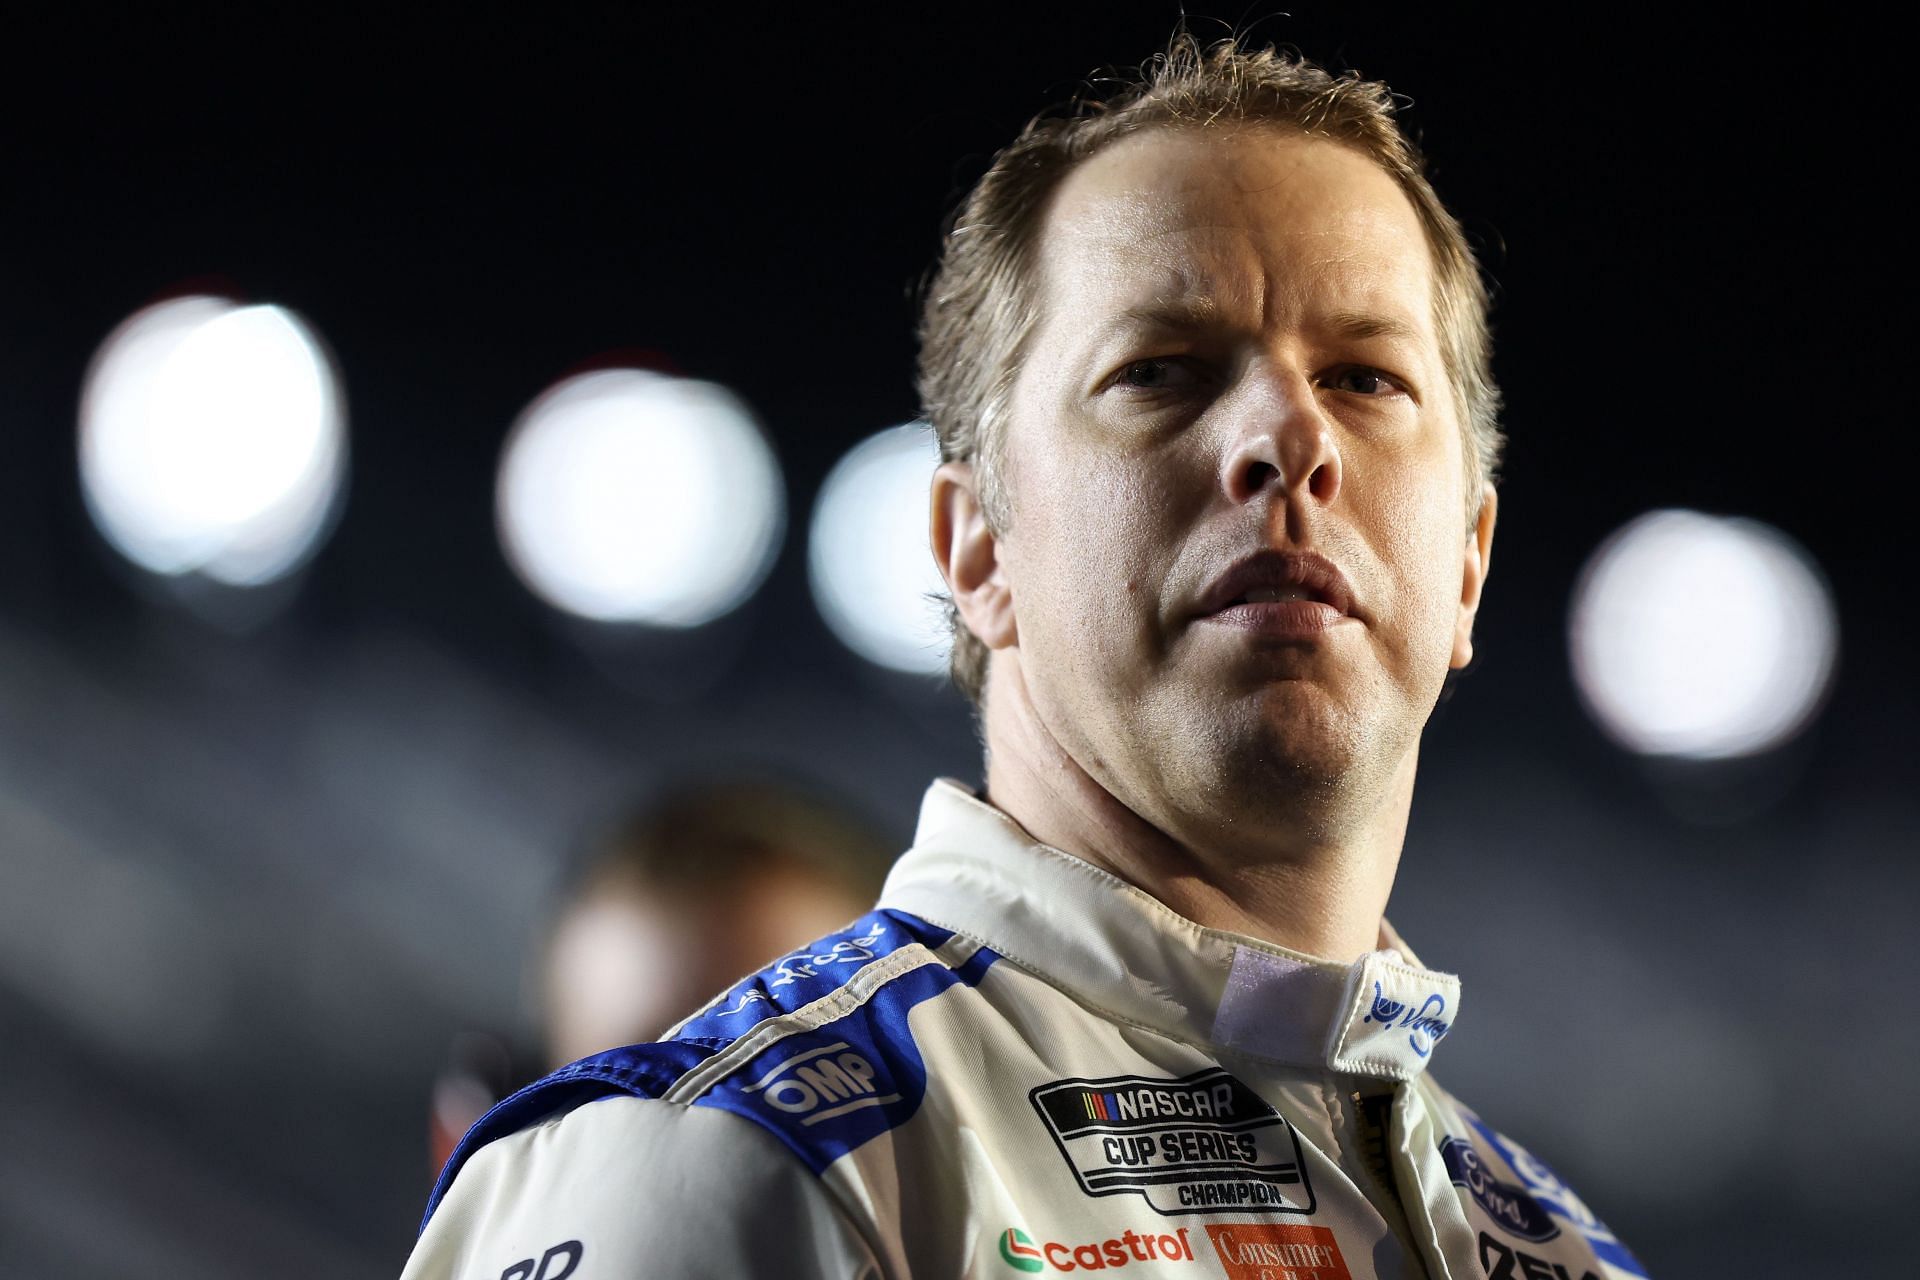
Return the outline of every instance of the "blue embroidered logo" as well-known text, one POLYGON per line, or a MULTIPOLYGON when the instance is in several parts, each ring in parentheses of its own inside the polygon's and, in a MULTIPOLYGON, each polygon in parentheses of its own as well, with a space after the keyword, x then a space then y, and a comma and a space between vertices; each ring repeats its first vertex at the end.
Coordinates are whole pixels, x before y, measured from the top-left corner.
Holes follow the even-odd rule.
POLYGON ((805 949, 792 953, 776 962, 770 969, 776 976, 767 984, 772 987, 787 986, 800 979, 817 977, 819 969, 867 961, 876 957, 875 946, 887 931, 884 925, 875 923, 867 933, 858 937, 835 940, 825 952, 812 953, 805 949))
POLYGON ((1598 1256, 1615 1268, 1629 1274, 1643 1277, 1647 1274, 1637 1259, 1556 1174, 1535 1156, 1487 1126, 1476 1117, 1468 1115, 1469 1123, 1503 1158, 1521 1180, 1536 1204, 1552 1216, 1566 1220, 1590 1245, 1598 1256))
POLYGON ((765 988, 748 985, 739 991, 736 1002, 730 1007, 715 1011, 712 1016, 723 1018, 737 1015, 756 1003, 773 1004, 770 989, 784 988, 802 980, 819 977, 822 971, 875 959, 880 953, 875 947, 888 932, 885 925, 875 921, 864 934, 830 941, 824 950, 816 951, 809 947, 788 954, 773 963, 763 975, 757 975, 750 983, 766 977, 765 988))
POLYGON ((751 1005, 757 1003, 771 1003, 771 997, 757 988, 748 988, 741 993, 738 1003, 729 1008, 717 1011, 714 1016, 719 1017, 729 1017, 744 1011, 751 1005))
POLYGON ((1384 1027, 1397 1027, 1409 1030, 1409 1043, 1415 1053, 1423 1059, 1429 1056, 1433 1047, 1450 1030, 1450 1023, 1443 1018, 1447 1001, 1440 993, 1430 993, 1417 1011, 1403 1002, 1386 998, 1377 978, 1374 982, 1375 992, 1371 1011, 1363 1017, 1363 1023, 1377 1023, 1384 1027))
POLYGON ((1481 1208, 1506 1232, 1521 1239, 1535 1242, 1546 1241, 1558 1235, 1560 1230, 1539 1203, 1524 1189, 1496 1178, 1488 1169, 1471 1143, 1463 1139, 1448 1137, 1439 1148, 1451 1182, 1466 1189, 1481 1208))

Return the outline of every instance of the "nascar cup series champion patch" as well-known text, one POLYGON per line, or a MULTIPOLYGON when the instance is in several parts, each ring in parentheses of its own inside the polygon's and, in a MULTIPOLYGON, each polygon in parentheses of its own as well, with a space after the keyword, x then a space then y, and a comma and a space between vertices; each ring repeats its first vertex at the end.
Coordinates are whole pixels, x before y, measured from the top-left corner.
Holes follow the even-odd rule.
POLYGON ((1255 1213, 1311 1214, 1315 1203, 1297 1138, 1284 1118, 1226 1071, 1217 1067, 1175 1080, 1135 1076, 1060 1080, 1034 1089, 1029 1097, 1086 1195, 1140 1194, 1156 1212, 1172 1215, 1216 1208, 1255 1213))

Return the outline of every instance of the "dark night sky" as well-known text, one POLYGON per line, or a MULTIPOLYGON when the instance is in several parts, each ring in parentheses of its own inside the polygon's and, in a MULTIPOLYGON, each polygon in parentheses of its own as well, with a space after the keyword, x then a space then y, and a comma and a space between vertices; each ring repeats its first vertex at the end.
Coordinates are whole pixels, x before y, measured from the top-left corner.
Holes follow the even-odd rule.
MULTIPOLYGON (((438 16, 105 17, 11 44, 8 233, 0 258, 12 425, 5 497, 62 535, 63 557, 85 547, 66 430, 82 364, 101 334, 141 301, 195 278, 223 278, 246 296, 299 307, 336 346, 356 423, 353 513, 314 573, 310 609, 419 608, 443 624, 512 632, 528 615, 492 547, 489 474, 508 421, 537 390, 580 360, 617 347, 647 348, 738 389, 766 416, 802 500, 843 447, 913 412, 910 291, 932 255, 943 210, 1026 114, 1069 93, 1083 69, 1133 60, 1164 38, 1170 6, 1057 5, 906 20, 886 10, 754 13, 614 8, 504 17, 448 9, 438 16)), ((1318 4, 1257 23, 1260 33, 1389 81, 1415 100, 1410 120, 1429 139, 1438 183, 1476 237, 1499 284, 1498 361, 1513 439, 1500 574, 1509 579, 1556 571, 1633 512, 1667 502, 1757 515, 1804 539, 1847 587, 1895 567, 1872 547, 1891 399, 1893 262, 1879 239, 1895 205, 1880 112, 1892 93, 1852 49, 1789 47, 1750 27, 1614 13, 1592 25, 1318 4)), ((8 555, 45 566, 44 543, 13 538, 8 555)), ((76 559, 57 574, 63 592, 93 566, 76 559)))

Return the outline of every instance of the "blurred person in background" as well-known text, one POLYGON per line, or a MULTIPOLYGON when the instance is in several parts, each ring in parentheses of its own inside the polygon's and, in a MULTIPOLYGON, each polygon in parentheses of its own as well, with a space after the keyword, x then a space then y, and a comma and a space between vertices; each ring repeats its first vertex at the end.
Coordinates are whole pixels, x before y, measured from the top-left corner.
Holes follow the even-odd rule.
POLYGON ((684 784, 633 808, 588 840, 530 960, 529 978, 539 1026, 539 1044, 510 1049, 498 1038, 471 1032, 458 1038, 434 1091, 431 1125, 432 1170, 437 1174, 471 1125, 512 1088, 564 1064, 615 1047, 655 1039, 741 977, 859 916, 871 905, 892 855, 884 838, 853 810, 816 790, 761 779, 684 784))
POLYGON ((627 816, 607 834, 559 910, 542 949, 539 996, 547 1070, 614 1047, 654 1039, 744 975, 869 910, 893 855, 883 838, 844 806, 785 784, 740 781, 683 787, 627 816))
POLYGON ((1636 1260, 1547 1166, 1450 1096, 1426 1071, 1460 1008, 1460 979, 1425 967, 1384 920, 1412 801, 1422 731, 1450 673, 1467 667, 1494 535, 1499 434, 1483 285, 1464 233, 1433 192, 1387 88, 1280 53, 1180 38, 1140 74, 1034 123, 994 161, 957 216, 923 313, 920 389, 945 458, 932 483, 932 546, 954 602, 954 677, 979 708, 986 752, 984 792, 937 781, 874 913, 731 989, 672 1038, 571 1064, 490 1114, 448 1165, 406 1276, 558 1280, 633 1276, 948 1277, 1128 1268, 1130 1275, 1315 1280, 1619 1280, 1644 1274, 1636 1260))

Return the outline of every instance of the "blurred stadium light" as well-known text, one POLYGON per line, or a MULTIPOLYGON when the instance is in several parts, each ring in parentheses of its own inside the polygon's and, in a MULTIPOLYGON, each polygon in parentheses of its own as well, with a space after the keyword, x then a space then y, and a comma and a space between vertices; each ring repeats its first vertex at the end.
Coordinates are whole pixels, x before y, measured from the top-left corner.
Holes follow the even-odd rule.
POLYGON ((614 369, 577 375, 554 385, 525 410, 508 438, 498 473, 497 516, 501 541, 512 567, 536 594, 557 608, 591 620, 689 629, 724 615, 746 601, 769 571, 784 530, 786 510, 782 476, 766 438, 748 410, 732 393, 717 385, 635 369, 614 369))
POLYGON ((1685 510, 1662 510, 1641 516, 1611 536, 1591 557, 1575 590, 1569 638, 1575 680, 1590 712, 1615 740, 1639 753, 1703 760, 1751 755, 1779 745, 1797 733, 1817 710, 1832 674, 1838 644, 1835 613, 1822 577, 1806 552, 1779 530, 1749 519, 1713 517, 1685 510))
POLYGON ((938 460, 937 445, 927 424, 918 421, 881 431, 858 444, 837 463, 822 487, 812 521, 809 550, 810 581, 819 610, 837 637, 863 657, 886 668, 913 673, 934 673, 946 669, 948 645, 944 620, 929 595, 945 589, 928 546, 929 481, 938 460))
POLYGON ((119 325, 98 350, 87 375, 79 420, 79 463, 84 497, 97 526, 114 547, 140 567, 162 575, 199 574, 230 587, 256 587, 287 575, 316 550, 338 506, 346 455, 344 399, 338 378, 316 337, 297 316, 277 306, 247 306, 214 296, 186 296, 150 306, 119 325))

